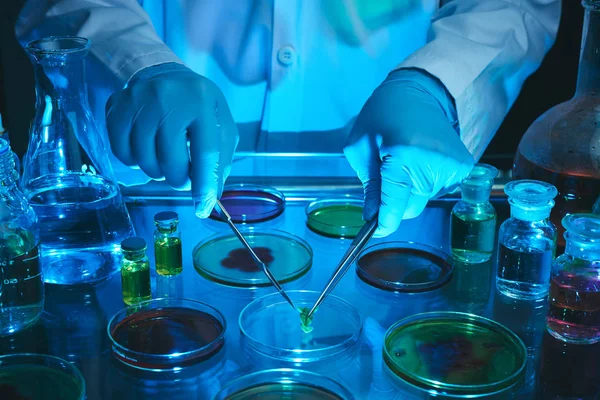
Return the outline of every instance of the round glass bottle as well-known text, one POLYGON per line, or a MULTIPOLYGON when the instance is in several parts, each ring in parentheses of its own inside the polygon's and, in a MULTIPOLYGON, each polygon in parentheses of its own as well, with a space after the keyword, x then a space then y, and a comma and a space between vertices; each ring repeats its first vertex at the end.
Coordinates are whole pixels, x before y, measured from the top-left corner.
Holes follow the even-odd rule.
POLYGON ((44 288, 39 260, 39 237, 38 224, 35 213, 23 194, 17 186, 16 181, 18 174, 15 169, 13 154, 7 141, 0 138, 0 336, 14 333, 22 330, 34 324, 39 318, 43 310, 44 298, 44 288))
POLYGON ((565 236, 566 244, 565 253, 555 260, 552 267, 552 275, 550 287, 550 306, 547 318, 547 327, 550 334, 559 339, 568 342, 584 344, 588 344, 600 342, 600 216, 589 214, 572 214, 565 217, 562 222, 566 231, 565 236))
POLYGON ((177 275, 182 272, 182 252, 181 233, 177 226, 179 221, 177 212, 168 211, 157 213, 154 218, 156 228, 154 234, 154 244, 156 268, 157 273, 164 276, 170 276, 177 275))
POLYGON ((450 232, 452 254, 458 261, 466 263, 482 263, 490 260, 494 249, 496 221, 496 211, 489 201, 492 187, 498 172, 495 167, 485 164, 476 164, 469 176, 461 182, 461 199, 452 209, 450 232))
POLYGON ((512 216, 501 225, 498 236, 498 256, 496 285, 500 293, 513 298, 527 300, 533 300, 543 298, 548 295, 551 268, 556 249, 557 232, 556 228, 549 218, 551 210, 554 205, 554 199, 557 194, 557 189, 552 185, 544 182, 532 180, 509 181, 504 190, 508 197, 512 216))
POLYGON ((134 237, 123 240, 121 244, 123 255, 121 270, 122 284, 122 295, 124 303, 128 305, 136 304, 151 299, 150 268, 146 252, 147 247, 144 238, 134 237))

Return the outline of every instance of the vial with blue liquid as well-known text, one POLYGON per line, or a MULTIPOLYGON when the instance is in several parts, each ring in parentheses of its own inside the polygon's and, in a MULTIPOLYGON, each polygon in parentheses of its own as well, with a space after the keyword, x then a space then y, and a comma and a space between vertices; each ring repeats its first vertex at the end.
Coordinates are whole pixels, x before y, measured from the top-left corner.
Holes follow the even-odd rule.
POLYGON ((555 255, 557 238, 557 230, 550 220, 550 213, 554 205, 554 199, 557 194, 557 189, 552 185, 544 182, 533 180, 518 180, 507 183, 504 190, 508 197, 512 216, 501 225, 498 236, 498 258, 496 286, 501 294, 517 299, 530 300, 536 300, 548 296, 552 263, 555 255))

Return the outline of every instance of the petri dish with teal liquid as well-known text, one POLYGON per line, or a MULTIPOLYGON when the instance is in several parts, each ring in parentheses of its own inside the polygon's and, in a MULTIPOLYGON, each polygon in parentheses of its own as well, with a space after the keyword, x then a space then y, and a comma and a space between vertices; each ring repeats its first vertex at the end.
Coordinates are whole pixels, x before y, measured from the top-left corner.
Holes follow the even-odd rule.
POLYGON ((353 238, 357 235, 364 223, 362 216, 363 212, 363 199, 347 195, 345 196, 317 199, 307 205, 306 210, 308 228, 321 235, 334 238, 353 238))
MULTIPOLYGON (((196 271, 205 278, 224 285, 239 287, 253 287, 270 286, 271 283, 236 236, 230 230, 213 235, 197 244, 193 251, 193 260, 196 271)), ((310 245, 300 238, 282 231, 272 230, 263 230, 251 228, 239 228, 252 248, 277 280, 281 283, 294 281, 308 272, 312 264, 313 254, 310 245)))
POLYGON ((74 365, 60 358, 48 355, 24 353, 0 356, 0 399, 53 400, 83 400, 86 395, 86 388, 85 381, 81 373, 74 365))
POLYGON ((283 368, 260 371, 237 378, 229 383, 216 395, 214 400, 278 400, 282 399, 291 400, 354 400, 352 394, 343 386, 331 379, 315 373, 301 370, 283 368))
POLYGON ((371 286, 385 290, 399 292, 423 292, 440 288, 451 280, 453 269, 453 260, 449 255, 440 250, 427 245, 410 242, 398 242, 380 243, 366 248, 361 254, 356 264, 356 271, 359 278, 371 286))
MULTIPOLYGON (((273 188, 267 186, 244 184, 238 184, 234 185, 225 185, 220 201, 230 215, 233 222, 238 223, 253 223, 266 221, 275 218, 284 212, 285 206, 285 196, 279 191, 273 188)), ((211 219, 223 221, 217 208, 209 215, 211 219)))
POLYGON ((208 305, 194 300, 170 298, 150 300, 127 307, 114 315, 107 327, 113 355, 121 362, 137 369, 149 371, 167 371, 180 369, 209 360, 222 350, 226 328, 226 320, 219 311, 208 305))
POLYGON ((386 333, 383 352, 384 361, 392 374, 422 393, 443 398, 511 398, 513 391, 522 383, 527 359, 526 347, 516 334, 497 322, 476 315, 454 312, 430 312, 411 316, 392 325, 386 333))

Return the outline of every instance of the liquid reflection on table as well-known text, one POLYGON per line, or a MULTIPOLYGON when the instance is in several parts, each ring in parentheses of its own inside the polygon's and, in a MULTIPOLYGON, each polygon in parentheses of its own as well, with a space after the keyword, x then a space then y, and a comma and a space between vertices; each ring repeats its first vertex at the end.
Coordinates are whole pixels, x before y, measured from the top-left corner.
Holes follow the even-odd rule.
MULTIPOLYGON (((191 204, 182 200, 151 200, 146 202, 137 201, 128 205, 137 233, 150 242, 154 228, 153 217, 158 211, 171 210, 179 212, 182 234, 184 271, 178 277, 170 278, 158 277, 152 267, 152 285, 154 297, 175 296, 198 300, 216 307, 226 317, 227 327, 224 349, 210 363, 177 373, 159 374, 134 370, 119 363, 111 355, 106 330, 107 321, 122 308, 120 275, 116 275, 98 287, 75 289, 48 287, 44 317, 32 329, 0 340, 0 353, 33 352, 51 354, 64 358, 78 365, 86 379, 88 399, 209 399, 226 383, 234 377, 268 367, 255 361, 249 362, 247 351, 241 344, 238 323, 239 312, 251 301, 274 291, 271 287, 252 289, 231 288, 208 281, 197 274, 192 263, 192 249, 201 240, 214 233, 228 230, 226 225, 215 221, 195 219, 191 204)), ((539 395, 541 399, 572 398, 596 399, 600 394, 600 345, 586 346, 565 345, 545 333, 544 322, 545 305, 534 302, 515 302, 495 294, 495 268, 492 262, 479 265, 456 264, 453 280, 442 288, 423 293, 392 293, 371 287, 358 278, 352 267, 333 293, 351 303, 363 317, 363 335, 350 356, 339 359, 334 369, 315 363, 308 365, 292 365, 271 361, 269 366, 298 367, 327 374, 353 392, 357 399, 402 399, 407 397, 388 375, 382 359, 381 348, 386 328, 400 319, 420 312, 453 310, 473 313, 495 319, 510 328, 523 339, 529 350, 527 381, 519 395, 524 399, 532 399, 539 395)), ((276 219, 258 224, 263 229, 279 229, 301 237, 311 245, 314 255, 312 269, 296 281, 283 284, 286 290, 302 289, 320 291, 348 245, 350 240, 323 238, 305 226, 304 202, 288 202, 286 211, 276 219)), ((448 225, 453 201, 434 201, 418 219, 403 222, 399 231, 384 240, 407 240, 423 243, 449 251, 448 225)), ((507 217, 508 207, 504 202, 495 202, 500 222, 507 217)), ((153 266, 154 255, 151 249, 148 254, 153 266)), ((372 244, 384 241, 375 238, 372 244)))

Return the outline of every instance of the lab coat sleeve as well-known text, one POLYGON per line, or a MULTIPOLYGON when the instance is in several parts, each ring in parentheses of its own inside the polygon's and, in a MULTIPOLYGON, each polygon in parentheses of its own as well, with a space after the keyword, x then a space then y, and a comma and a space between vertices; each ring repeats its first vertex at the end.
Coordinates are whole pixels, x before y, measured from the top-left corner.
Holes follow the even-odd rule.
POLYGON ((517 96, 526 78, 538 68, 544 56, 554 42, 560 19, 561 0, 453 0, 443 5, 433 19, 428 38, 428 43, 401 63, 399 68, 419 68, 435 76, 446 86, 456 103, 461 139, 476 160, 480 158, 517 96))

